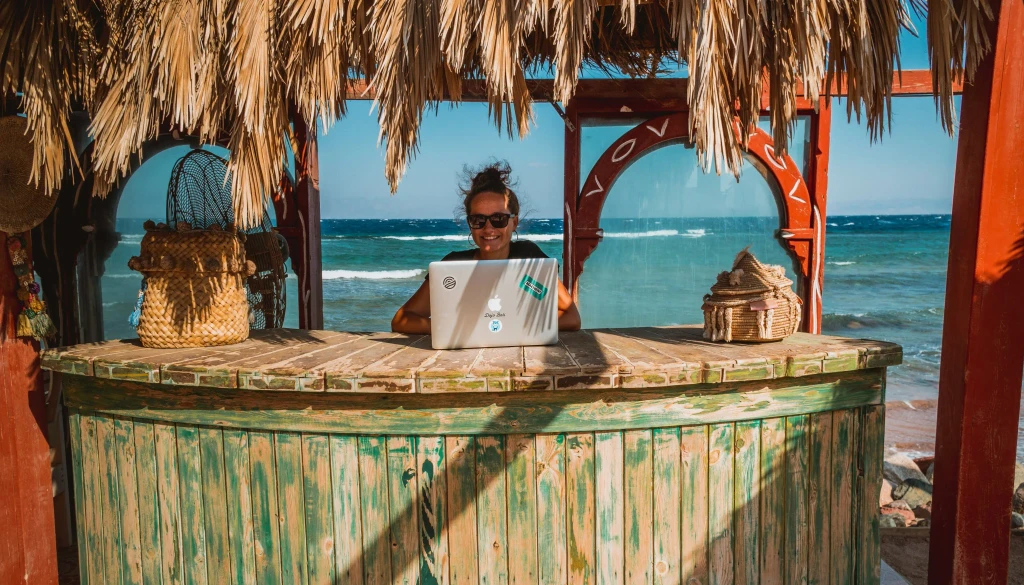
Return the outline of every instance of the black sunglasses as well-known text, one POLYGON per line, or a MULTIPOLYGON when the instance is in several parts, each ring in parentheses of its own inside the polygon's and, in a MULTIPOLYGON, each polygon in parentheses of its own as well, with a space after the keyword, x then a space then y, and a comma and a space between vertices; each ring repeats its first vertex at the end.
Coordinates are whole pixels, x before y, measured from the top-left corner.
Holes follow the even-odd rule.
POLYGON ((490 221, 491 226, 498 229, 505 228, 508 224, 509 220, 513 214, 505 213, 495 213, 488 216, 480 214, 471 214, 466 217, 470 228, 475 230, 484 228, 486 222, 490 221))

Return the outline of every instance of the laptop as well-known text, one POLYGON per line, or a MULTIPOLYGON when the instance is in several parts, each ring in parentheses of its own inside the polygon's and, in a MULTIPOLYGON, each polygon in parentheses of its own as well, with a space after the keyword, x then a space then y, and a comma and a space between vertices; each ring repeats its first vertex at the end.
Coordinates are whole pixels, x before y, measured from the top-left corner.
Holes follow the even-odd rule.
POLYGON ((432 262, 428 267, 431 314, 432 348, 437 349, 455 349, 556 344, 558 339, 557 306, 557 260, 552 258, 531 258, 527 259, 432 262))

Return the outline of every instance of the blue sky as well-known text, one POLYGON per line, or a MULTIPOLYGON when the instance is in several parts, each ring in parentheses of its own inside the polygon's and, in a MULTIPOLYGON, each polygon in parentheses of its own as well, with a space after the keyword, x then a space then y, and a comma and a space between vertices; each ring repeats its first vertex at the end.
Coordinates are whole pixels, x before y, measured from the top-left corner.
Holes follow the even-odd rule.
MULTIPOLYGON (((534 106, 536 125, 524 140, 510 140, 493 127, 484 104, 466 102, 457 107, 441 106, 436 114, 426 111, 421 129, 419 155, 411 162, 396 194, 391 195, 384 177, 384 154, 377 144, 378 125, 371 101, 352 101, 347 115, 320 138, 320 178, 322 218, 451 218, 457 203, 457 180, 463 165, 479 165, 493 158, 508 160, 519 180, 518 189, 533 217, 561 217, 564 125, 550 104, 538 103, 534 106)), ((957 143, 941 130, 931 97, 893 98, 893 125, 880 142, 871 144, 865 127, 855 121, 847 123, 845 101, 836 99, 833 104, 828 214, 832 215, 949 213, 957 143)), ((151 158, 128 182, 119 212, 120 217, 162 217, 163 199, 139 195, 165 191, 171 165, 186 150, 174 149, 151 158)), ((904 70, 928 68, 923 22, 915 21, 922 38, 903 34, 901 57, 904 70)))

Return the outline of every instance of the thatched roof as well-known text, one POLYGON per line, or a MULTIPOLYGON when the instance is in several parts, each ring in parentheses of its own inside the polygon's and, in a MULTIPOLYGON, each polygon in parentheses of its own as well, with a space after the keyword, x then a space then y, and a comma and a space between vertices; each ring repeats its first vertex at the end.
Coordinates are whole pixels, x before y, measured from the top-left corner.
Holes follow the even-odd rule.
MULTIPOLYGON (((66 119, 74 107, 91 113, 97 194, 103 194, 129 169, 129 158, 167 122, 210 143, 227 128, 239 220, 252 222, 280 180, 291 103, 308 123, 329 125, 345 113, 346 87, 350 79, 364 79, 375 89, 382 142, 386 142, 386 176, 394 190, 415 150, 422 112, 446 96, 459 99, 461 80, 485 78, 494 122, 511 134, 526 135, 531 121, 531 98, 525 79, 529 71, 553 71, 556 101, 571 99, 583 64, 619 69, 636 76, 654 76, 665 62, 678 61, 688 65, 692 134, 705 169, 739 169, 742 139, 732 128, 735 115, 744 129, 756 125, 764 83, 769 85, 771 119, 777 150, 784 152, 789 124, 795 120, 797 86, 814 101, 839 77, 859 117, 862 110, 873 135, 879 134, 888 122, 894 63, 898 55, 900 27, 911 26, 904 0, 450 0, 6 0, 0 4, 0 42, 3 92, 22 92, 34 148, 34 180, 54 191, 75 159, 66 119)), ((990 14, 984 0, 941 1, 928 15, 928 36, 941 118, 948 131, 953 129, 952 82, 972 73, 989 44, 983 30, 990 14)))

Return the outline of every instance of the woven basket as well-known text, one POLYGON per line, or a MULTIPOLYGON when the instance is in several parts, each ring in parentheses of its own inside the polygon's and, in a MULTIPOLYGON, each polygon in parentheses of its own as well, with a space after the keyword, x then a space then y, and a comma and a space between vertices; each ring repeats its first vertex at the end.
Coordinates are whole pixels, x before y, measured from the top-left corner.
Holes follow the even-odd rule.
POLYGON ((203 347, 236 343, 246 340, 249 334, 249 316, 244 280, 255 271, 254 263, 246 261, 242 236, 232 231, 210 230, 191 230, 187 224, 180 223, 176 232, 147 222, 140 256, 130 259, 128 266, 144 274, 146 286, 137 330, 142 346, 157 348, 203 347))
POLYGON ((796 332, 801 319, 802 301, 792 290, 792 281, 785 276, 785 270, 782 266, 766 265, 759 262, 747 248, 736 256, 732 270, 720 273, 710 295, 705 295, 702 309, 704 313, 704 338, 713 341, 742 341, 759 342, 780 340, 796 332))

